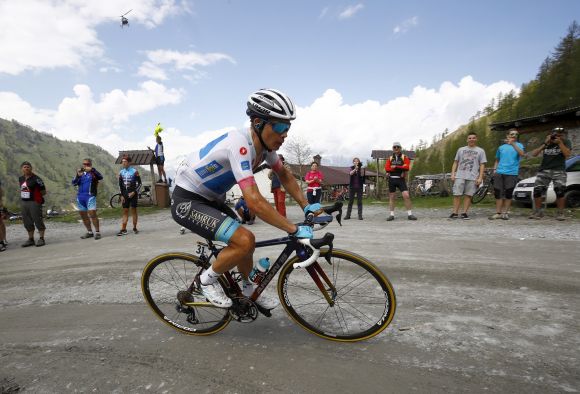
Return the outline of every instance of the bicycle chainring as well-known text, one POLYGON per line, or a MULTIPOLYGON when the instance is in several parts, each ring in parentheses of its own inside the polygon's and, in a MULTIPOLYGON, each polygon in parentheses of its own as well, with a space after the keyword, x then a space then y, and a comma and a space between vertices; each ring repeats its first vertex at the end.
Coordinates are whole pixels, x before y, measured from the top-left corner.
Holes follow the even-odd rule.
POLYGON ((246 297, 233 297, 232 299, 233 303, 232 307, 228 310, 233 319, 239 322, 244 323, 249 323, 254 321, 258 316, 259 311, 257 307, 253 301, 246 297))

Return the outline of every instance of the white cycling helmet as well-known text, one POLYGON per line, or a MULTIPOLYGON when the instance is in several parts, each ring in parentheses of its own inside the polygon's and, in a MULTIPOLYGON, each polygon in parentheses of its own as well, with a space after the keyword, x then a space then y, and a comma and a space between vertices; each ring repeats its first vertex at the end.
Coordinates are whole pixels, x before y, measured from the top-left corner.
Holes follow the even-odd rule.
POLYGON ((283 120, 294 120, 296 117, 296 112, 295 107, 291 99, 286 94, 274 89, 260 89, 260 90, 250 95, 247 102, 247 113, 250 117, 253 115, 259 117, 271 118, 283 120))

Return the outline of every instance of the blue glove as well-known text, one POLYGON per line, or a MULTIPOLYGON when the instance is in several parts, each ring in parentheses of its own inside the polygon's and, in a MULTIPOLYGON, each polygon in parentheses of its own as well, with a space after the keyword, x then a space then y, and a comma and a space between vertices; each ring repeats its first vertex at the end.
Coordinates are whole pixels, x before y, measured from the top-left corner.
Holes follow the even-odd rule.
POLYGON ((307 214, 310 212, 314 213, 315 212, 321 209, 321 205, 319 203, 316 203, 312 204, 308 204, 308 205, 304 207, 304 213, 307 214))
POLYGON ((296 232, 291 234, 292 235, 297 238, 305 238, 312 239, 313 237, 313 231, 311 227, 309 226, 298 226, 298 227, 296 232))

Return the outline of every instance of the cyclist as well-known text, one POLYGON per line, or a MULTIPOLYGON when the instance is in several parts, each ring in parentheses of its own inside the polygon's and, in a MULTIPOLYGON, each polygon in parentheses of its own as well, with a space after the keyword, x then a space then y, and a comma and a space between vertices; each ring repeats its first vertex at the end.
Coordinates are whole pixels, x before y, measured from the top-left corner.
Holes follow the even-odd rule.
MULTIPOLYGON (((238 184, 249 209, 265 222, 298 238, 312 238, 312 229, 308 226, 296 226, 278 213, 260 193, 253 174, 264 160, 273 169, 287 191, 298 203, 305 213, 317 211, 321 205, 307 203, 296 180, 284 166, 276 151, 283 144, 291 124, 296 117, 294 104, 286 94, 274 89, 262 89, 248 96, 246 113, 250 118, 250 128, 245 131, 238 130, 224 134, 209 143, 198 152, 192 154, 178 166, 175 182, 176 186, 172 196, 172 216, 176 222, 204 238, 221 241, 227 244, 210 267, 195 279, 200 289, 209 302, 218 307, 229 308, 233 301, 227 297, 217 281, 221 274, 237 266, 243 277, 243 295, 250 296, 253 292, 253 284, 246 278, 253 266, 253 254, 255 247, 255 237, 253 233, 241 226, 234 212, 225 203, 225 194, 233 185, 238 184)), ((256 301, 263 308, 272 309, 278 305, 278 300, 263 293, 256 301)))
POLYGON ((393 154, 386 160, 385 169, 389 182, 389 205, 390 213, 386 221, 393 221, 395 218, 394 214, 396 193, 396 189, 399 188, 403 198, 404 204, 407 210, 407 216, 408 220, 418 220, 412 213, 412 204, 405 179, 406 173, 410 168, 410 160, 407 155, 402 153, 402 145, 398 142, 393 142, 393 154))
POLYGON ((117 234, 117 236, 122 236, 127 234, 126 226, 127 227, 129 212, 129 208, 131 208, 132 219, 133 223, 133 231, 136 235, 139 232, 137 228, 138 215, 137 214, 137 207, 139 192, 142 184, 139 172, 134 168, 130 166, 131 158, 127 156, 124 156, 121 161, 122 167, 119 174, 119 185, 122 198, 123 215, 122 220, 122 228, 117 234))
POLYGON ((99 181, 104 177, 92 165, 92 160, 89 158, 85 158, 82 163, 82 167, 78 169, 75 177, 72 181, 72 185, 78 186, 77 201, 77 206, 84 225, 88 231, 79 238, 83 239, 93 238, 97 240, 101 238, 99 227, 99 220, 97 214, 97 203, 96 196, 99 181), (96 230, 94 235, 92 230, 91 221, 96 230))

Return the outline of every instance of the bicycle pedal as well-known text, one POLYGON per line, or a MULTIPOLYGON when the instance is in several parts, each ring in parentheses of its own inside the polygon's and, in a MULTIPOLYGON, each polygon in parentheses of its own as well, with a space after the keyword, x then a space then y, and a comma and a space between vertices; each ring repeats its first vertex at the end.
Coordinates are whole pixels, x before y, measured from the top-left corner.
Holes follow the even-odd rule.
POLYGON ((260 306, 259 304, 255 303, 255 305, 260 312, 261 313, 265 316, 268 317, 272 317, 271 310, 266 309, 260 306))

